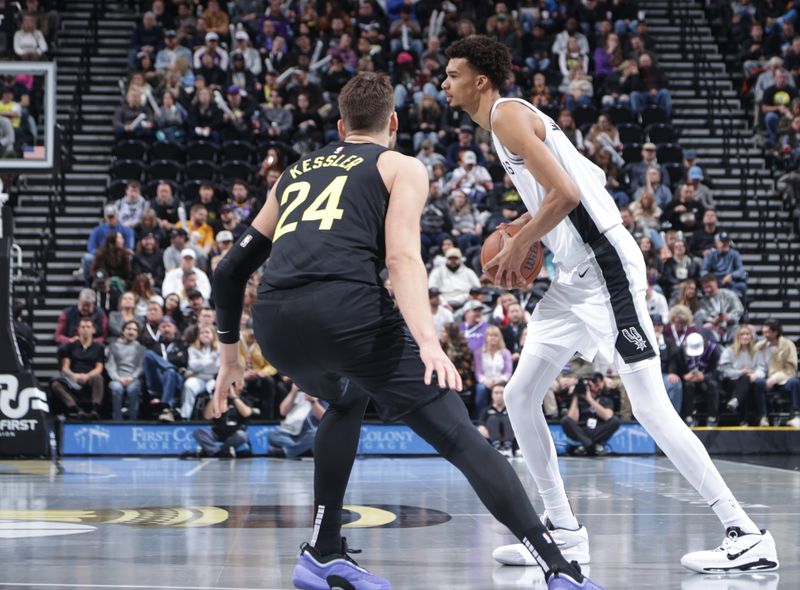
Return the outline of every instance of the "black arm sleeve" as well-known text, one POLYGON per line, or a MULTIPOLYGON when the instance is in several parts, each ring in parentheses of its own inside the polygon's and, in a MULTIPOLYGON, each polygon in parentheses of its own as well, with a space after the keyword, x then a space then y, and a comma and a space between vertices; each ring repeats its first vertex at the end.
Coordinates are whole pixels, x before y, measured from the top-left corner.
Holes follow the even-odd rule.
POLYGON ((240 321, 243 308, 244 294, 248 279, 269 257, 272 245, 271 241, 251 225, 219 263, 213 275, 213 296, 216 304, 217 330, 220 342, 231 344, 238 342, 240 321))

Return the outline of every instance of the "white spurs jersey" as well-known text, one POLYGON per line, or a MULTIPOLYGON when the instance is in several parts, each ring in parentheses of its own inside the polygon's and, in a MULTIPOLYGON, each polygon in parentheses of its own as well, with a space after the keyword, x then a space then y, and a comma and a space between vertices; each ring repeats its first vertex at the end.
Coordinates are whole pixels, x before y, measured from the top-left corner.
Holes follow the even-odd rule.
MULTIPOLYGON (((580 203, 569 215, 542 238, 542 242, 554 255, 554 262, 566 270, 572 269, 586 258, 592 251, 591 245, 607 230, 622 223, 621 217, 614 201, 605 188, 606 179, 602 170, 579 152, 552 119, 524 100, 515 98, 504 98, 497 101, 492 107, 491 118, 495 116, 495 110, 501 102, 516 101, 531 109, 544 123, 546 132, 544 143, 580 190, 580 203)), ((547 192, 524 165, 523 159, 505 148, 493 132, 492 137, 496 153, 531 215, 536 214, 547 192)))

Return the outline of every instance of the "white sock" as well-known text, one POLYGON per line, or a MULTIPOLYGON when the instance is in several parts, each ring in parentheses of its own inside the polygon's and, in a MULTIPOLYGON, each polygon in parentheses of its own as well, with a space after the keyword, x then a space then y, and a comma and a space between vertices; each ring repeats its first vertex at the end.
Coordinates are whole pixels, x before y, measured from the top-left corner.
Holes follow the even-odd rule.
POLYGON ((744 533, 751 534, 761 534, 757 526, 748 516, 741 507, 733 495, 727 488, 724 493, 709 504, 725 527, 739 527, 744 533))
POLYGON ((540 490, 548 515, 550 522, 557 528, 573 530, 577 530, 580 526, 567 499, 563 485, 561 487, 557 487, 546 490, 540 490))
POLYGON ((633 372, 620 375, 631 403, 633 412, 637 420, 650 434, 658 445, 678 470, 712 507, 724 526, 737 526, 747 532, 757 532, 758 528, 738 504, 711 460, 707 450, 676 412, 670 402, 664 386, 659 365, 652 364, 633 372))
POLYGON ((575 530, 579 527, 568 501, 558 467, 556 451, 542 408, 542 404, 545 394, 560 372, 565 363, 571 358, 572 352, 565 348, 555 347, 535 347, 534 350, 524 350, 517 368, 505 389, 505 399, 515 436, 526 462, 544 502, 549 517, 555 527, 575 530))

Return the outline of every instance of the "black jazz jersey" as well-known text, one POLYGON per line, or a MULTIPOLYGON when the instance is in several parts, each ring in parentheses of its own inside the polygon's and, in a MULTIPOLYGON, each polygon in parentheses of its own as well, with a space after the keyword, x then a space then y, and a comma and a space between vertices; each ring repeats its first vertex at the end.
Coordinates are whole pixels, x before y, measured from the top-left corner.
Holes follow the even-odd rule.
POLYGON ((377 159, 387 148, 373 143, 347 143, 339 140, 307 155, 286 169, 276 187, 279 211, 271 253, 259 292, 297 288, 312 282, 327 281, 349 281, 374 285, 382 284, 379 275, 385 260, 384 228, 389 194, 377 168, 377 159))

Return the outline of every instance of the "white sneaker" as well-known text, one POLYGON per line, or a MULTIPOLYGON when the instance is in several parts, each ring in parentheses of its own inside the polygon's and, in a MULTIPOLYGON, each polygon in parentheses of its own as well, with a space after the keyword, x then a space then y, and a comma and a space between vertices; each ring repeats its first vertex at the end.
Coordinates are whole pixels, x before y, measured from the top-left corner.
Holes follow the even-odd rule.
POLYGON ((681 560, 681 564, 688 569, 701 573, 725 573, 769 571, 778 569, 779 565, 774 539, 768 531, 762 530, 760 534, 745 534, 737 527, 728 527, 727 535, 720 546, 712 550, 697 551, 686 554, 681 560))
POLYGON ((796 428, 800 428, 800 415, 797 415, 792 418, 786 422, 786 426, 796 428))
POLYGON ((771 425, 767 416, 763 416, 760 418, 759 425, 761 427, 768 427, 771 425))
MULTIPOLYGON (((590 563, 589 543, 587 529, 582 524, 578 530, 572 530, 554 527, 545 513, 542 517, 543 521, 565 559, 569 562, 576 561, 581 565, 590 563)), ((495 560, 503 565, 526 566, 537 566, 538 564, 528 549, 522 544, 512 544, 499 547, 494 550, 492 555, 495 560)))

